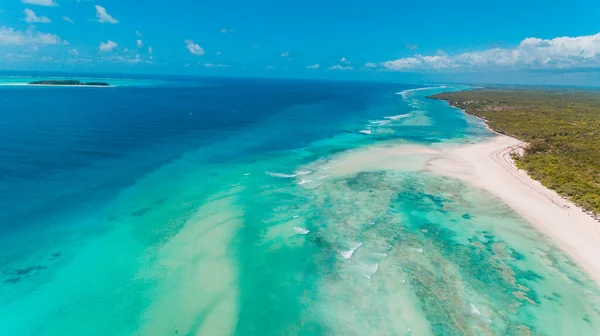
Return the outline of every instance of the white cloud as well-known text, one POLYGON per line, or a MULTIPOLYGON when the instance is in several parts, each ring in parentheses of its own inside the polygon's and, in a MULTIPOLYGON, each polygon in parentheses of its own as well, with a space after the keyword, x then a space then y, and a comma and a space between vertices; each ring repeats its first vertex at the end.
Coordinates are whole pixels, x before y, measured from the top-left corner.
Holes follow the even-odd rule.
POLYGON ((305 68, 309 69, 317 69, 321 66, 318 64, 312 64, 314 65, 310 65, 305 68))
POLYGON ((143 59, 141 55, 140 54, 136 54, 134 58, 125 58, 124 61, 128 63, 134 64, 143 63, 151 64, 152 62, 151 57, 147 59, 143 59))
POLYGON ((365 64, 364 67, 367 68, 376 68, 377 66, 377 64, 372 62, 369 62, 365 64))
POLYGON ((227 68, 231 66, 232 65, 224 64, 218 64, 206 63, 203 65, 207 68, 227 68))
POLYGON ((450 69, 459 70, 490 68, 504 69, 508 68, 517 69, 552 69, 556 70, 565 69, 596 68, 600 66, 600 33, 593 35, 574 37, 559 37, 551 39, 527 38, 521 41, 519 45, 513 48, 495 48, 453 55, 440 54, 429 56, 419 55, 381 63, 385 68, 397 71, 441 71, 450 69))
POLYGON ((71 55, 79 55, 79 51, 78 50, 73 48, 74 49, 71 49, 67 52, 71 55))
POLYGON ((138 49, 141 49, 143 46, 143 41, 138 39, 137 41, 136 39, 136 44, 138 49))
POLYGON ((200 56, 204 55, 205 52, 204 51, 198 44, 195 44, 193 40, 184 40, 186 47, 189 51, 191 54, 200 56))
POLYGON ((48 17, 44 16, 38 17, 35 13, 35 12, 29 9, 25 9, 24 11, 25 15, 25 19, 24 20, 29 23, 50 23, 51 21, 48 17))
POLYGON ((62 18, 63 20, 72 24, 74 24, 74 21, 70 18, 66 16, 63 16, 62 18))
POLYGON ((350 66, 335 65, 331 67, 330 66, 329 70, 343 70, 341 71, 353 70, 354 68, 350 66))
POLYGON ((148 47, 148 53, 151 54, 153 53, 153 48, 152 47, 148 47))
POLYGON ((220 33, 227 34, 233 33, 233 29, 222 28, 220 31, 222 32, 220 33))
POLYGON ((136 36, 141 37, 142 37, 142 33, 140 33, 140 32, 136 30, 136 32, 135 30, 136 36))
POLYGON ((106 41, 108 42, 101 42, 99 48, 100 51, 111 51, 117 47, 118 45, 118 44, 110 40, 106 41))
POLYGON ((107 61, 116 62, 134 64, 143 63, 148 64, 152 64, 153 62, 151 58, 152 57, 150 57, 146 59, 139 54, 135 54, 137 55, 133 56, 112 55, 104 57, 102 58, 107 61))
POLYGON ((48 33, 41 33, 33 30, 21 31, 15 30, 11 28, 4 26, 0 26, 0 45, 30 45, 35 44, 52 45, 56 45, 61 43, 62 41, 60 37, 56 35, 48 33))
POLYGON ((108 14, 105 8, 101 6, 97 5, 95 5, 97 22, 104 23, 106 23, 117 24, 119 21, 111 16, 112 15, 108 14))
POLYGON ((274 69, 274 67, 269 65, 270 66, 266 66, 265 68, 266 70, 270 70, 274 69))
POLYGON ((52 0, 21 0, 22 3, 27 4, 37 5, 44 6, 57 6, 57 4, 52 0))
POLYGON ((415 44, 413 44, 405 43, 405 45, 408 49, 413 50, 415 50, 419 48, 419 46, 415 44))
POLYGON ((217 56, 220 56, 221 54, 220 50, 219 52, 218 50, 216 53, 217 56))
POLYGON ((288 52, 284 52, 286 53, 282 53, 281 56, 282 57, 286 58, 289 57, 290 53, 288 52))
POLYGON ((21 54, 8 53, 7 55, 6 53, 6 58, 15 60, 19 60, 30 59, 34 56, 31 55, 21 54))
POLYGON ((347 58, 343 57, 340 59, 340 62, 345 64, 349 64, 351 63, 347 58))
POLYGON ((207 63, 195 62, 193 63, 188 63, 183 65, 186 67, 196 67, 215 68, 228 68, 232 66, 228 64, 223 64, 207 63))

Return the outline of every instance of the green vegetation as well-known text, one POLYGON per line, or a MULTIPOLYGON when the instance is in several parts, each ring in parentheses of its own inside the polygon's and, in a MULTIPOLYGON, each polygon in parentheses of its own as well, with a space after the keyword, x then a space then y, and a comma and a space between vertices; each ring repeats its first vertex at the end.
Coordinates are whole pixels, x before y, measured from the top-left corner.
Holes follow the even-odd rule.
POLYGON ((431 98, 447 100, 452 105, 466 110, 466 112, 486 120, 490 128, 500 133, 509 135, 527 142, 524 155, 516 158, 518 167, 527 171, 531 177, 539 181, 544 185, 571 199, 575 203, 596 214, 600 214, 600 91, 584 90, 562 90, 548 91, 524 89, 510 90, 506 89, 492 90, 482 90, 468 91, 439 94, 431 98))

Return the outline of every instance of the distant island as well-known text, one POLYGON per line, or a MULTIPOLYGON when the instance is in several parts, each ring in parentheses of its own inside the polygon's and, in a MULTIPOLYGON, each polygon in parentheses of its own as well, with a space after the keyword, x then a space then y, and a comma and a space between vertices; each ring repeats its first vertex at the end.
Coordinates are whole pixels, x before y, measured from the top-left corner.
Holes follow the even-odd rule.
POLYGON ((42 80, 40 81, 34 81, 27 84, 32 85, 37 85, 62 86, 66 85, 67 86, 111 86, 107 83, 105 82, 83 82, 75 80, 42 80))

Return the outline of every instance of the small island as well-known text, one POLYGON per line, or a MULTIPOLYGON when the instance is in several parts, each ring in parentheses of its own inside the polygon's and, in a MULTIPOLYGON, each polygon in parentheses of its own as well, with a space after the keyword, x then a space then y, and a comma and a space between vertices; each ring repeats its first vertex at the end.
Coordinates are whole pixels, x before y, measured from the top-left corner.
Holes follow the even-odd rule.
POLYGON ((110 86, 108 83, 104 82, 83 82, 75 80, 42 80, 40 81, 34 81, 27 84, 32 85, 37 85, 60 86, 99 86, 106 87, 110 86))

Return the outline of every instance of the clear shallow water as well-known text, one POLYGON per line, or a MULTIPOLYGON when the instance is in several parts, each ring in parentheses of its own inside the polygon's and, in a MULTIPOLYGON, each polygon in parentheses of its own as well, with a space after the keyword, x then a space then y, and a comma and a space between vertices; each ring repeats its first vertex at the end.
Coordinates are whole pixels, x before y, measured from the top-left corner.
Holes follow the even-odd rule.
POLYGON ((399 335, 528 335, 597 335, 599 320, 598 290, 574 264, 520 218, 492 196, 454 180, 419 170, 426 157, 418 153, 410 154, 393 169, 352 163, 368 160, 372 146, 395 144, 433 145, 479 141, 490 135, 478 122, 441 102, 426 99, 427 94, 460 88, 451 87, 396 93, 412 88, 408 85, 293 81, 214 79, 199 81, 174 80, 168 85, 86 89, 75 95, 67 88, 0 87, 0 230, 0 332, 10 335, 399 335))

